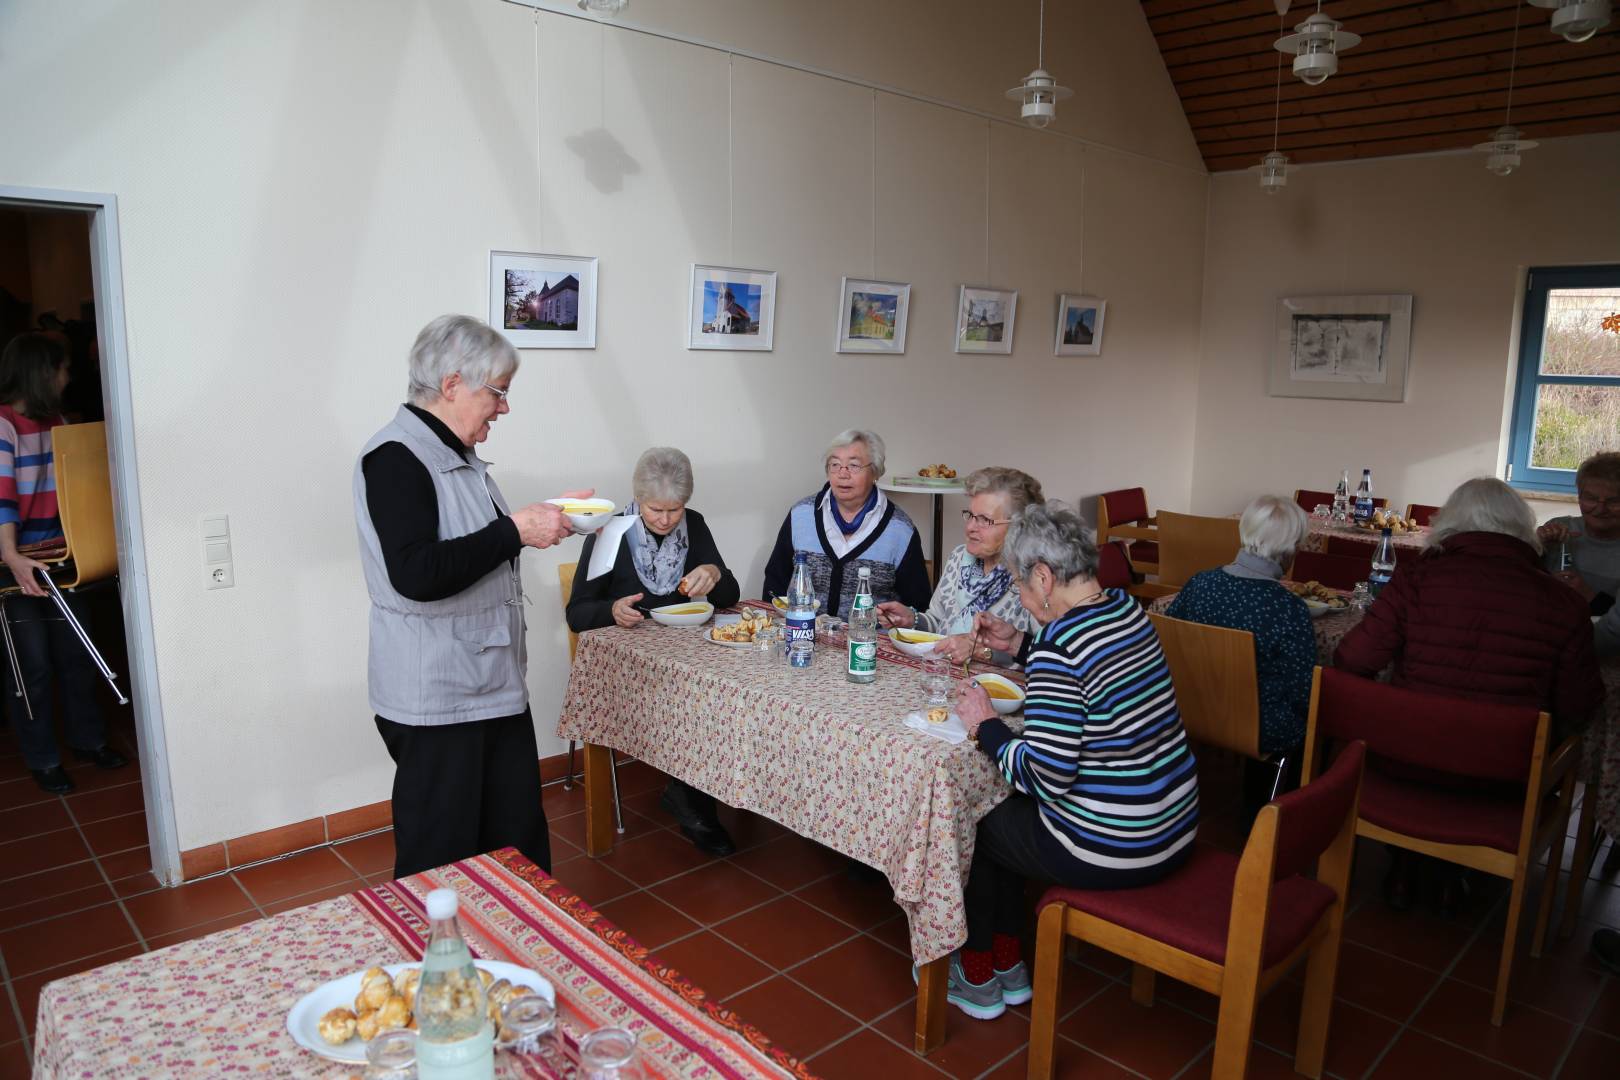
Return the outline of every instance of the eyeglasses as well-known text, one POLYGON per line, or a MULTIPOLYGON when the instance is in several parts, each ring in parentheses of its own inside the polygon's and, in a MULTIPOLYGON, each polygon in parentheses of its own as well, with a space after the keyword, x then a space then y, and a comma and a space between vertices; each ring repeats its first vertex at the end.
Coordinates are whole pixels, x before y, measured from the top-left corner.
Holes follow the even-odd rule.
POLYGON ((826 470, 829 475, 847 476, 854 475, 870 467, 870 463, 850 463, 835 461, 827 463, 826 470))
POLYGON ((1620 513, 1620 496, 1613 496, 1605 498, 1600 498, 1593 494, 1585 492, 1578 492, 1578 501, 1581 507, 1594 509, 1601 506, 1605 511, 1613 513, 1620 513))
POLYGON ((964 525, 975 524, 983 528, 988 528, 996 526, 1010 524, 1011 519, 1001 520, 995 520, 975 513, 969 510, 961 510, 964 525))
POLYGON ((483 388, 488 390, 494 394, 500 402, 506 401, 508 397, 509 391, 494 386, 486 382, 483 384, 483 388))

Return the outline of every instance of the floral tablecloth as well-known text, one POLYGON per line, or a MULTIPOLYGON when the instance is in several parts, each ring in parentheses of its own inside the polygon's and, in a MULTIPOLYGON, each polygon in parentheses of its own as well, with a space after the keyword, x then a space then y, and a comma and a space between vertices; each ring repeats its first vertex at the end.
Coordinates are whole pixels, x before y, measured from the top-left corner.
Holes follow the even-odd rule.
MULTIPOLYGON (((1328 537, 1339 537, 1367 544, 1376 544, 1381 537, 1378 531, 1357 528, 1347 524, 1336 524, 1313 515, 1309 520, 1309 530, 1300 547, 1303 551, 1326 552, 1328 537)), ((1391 535, 1392 543, 1398 550, 1415 551, 1421 549, 1428 541, 1430 530, 1426 527, 1415 531, 1391 535)))
MULTIPOLYGON (((1339 612, 1328 612, 1313 618, 1312 622, 1317 648, 1317 663, 1322 666, 1332 666, 1333 656, 1340 641, 1363 618, 1363 612, 1352 608, 1339 612)), ((1154 613, 1166 614, 1169 606, 1178 594, 1174 593, 1154 599, 1147 610, 1154 613)))
POLYGON ((510 848, 176 945, 51 983, 42 992, 36 1040, 35 1079, 253 1076, 332 1078, 357 1076, 362 1068, 329 1062, 297 1046, 285 1028, 287 1012, 300 997, 329 980, 375 965, 420 960, 429 930, 423 900, 432 888, 452 887, 461 895, 460 924, 475 956, 532 967, 552 982, 558 995, 560 1036, 539 1056, 496 1055, 496 1076, 566 1078, 576 1075, 578 1039, 600 1026, 618 1025, 637 1032, 642 1065, 651 1077, 709 1080, 811 1076, 804 1067, 733 1013, 716 1004, 510 848))
POLYGON ((1616 843, 1620 843, 1620 657, 1616 657, 1599 666, 1606 692, 1602 715, 1587 733, 1584 746, 1583 778, 1588 786, 1586 796, 1589 800, 1595 794, 1596 822, 1616 843))
POLYGON ((698 787, 729 805, 753 811, 885 873, 909 921, 912 953, 919 964, 948 955, 967 938, 962 889, 972 855, 977 821, 1008 796, 1009 787, 984 755, 968 741, 954 746, 904 726, 903 718, 923 703, 918 671, 884 643, 875 683, 849 683, 839 638, 818 637, 812 669, 792 670, 773 654, 727 649, 706 639, 706 628, 676 628, 645 624, 632 629, 608 628, 581 634, 557 732, 560 736, 615 748, 698 787))

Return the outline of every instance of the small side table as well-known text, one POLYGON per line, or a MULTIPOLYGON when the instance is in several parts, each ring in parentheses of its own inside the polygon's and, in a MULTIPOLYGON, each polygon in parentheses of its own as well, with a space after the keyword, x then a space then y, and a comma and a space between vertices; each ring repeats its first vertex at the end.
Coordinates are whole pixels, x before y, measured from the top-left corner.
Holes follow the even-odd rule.
POLYGON ((903 477, 890 480, 881 480, 878 485, 881 490, 891 493, 932 495, 932 565, 936 583, 942 568, 943 497, 949 494, 964 494, 965 488, 959 479, 945 484, 921 483, 910 477, 903 477))

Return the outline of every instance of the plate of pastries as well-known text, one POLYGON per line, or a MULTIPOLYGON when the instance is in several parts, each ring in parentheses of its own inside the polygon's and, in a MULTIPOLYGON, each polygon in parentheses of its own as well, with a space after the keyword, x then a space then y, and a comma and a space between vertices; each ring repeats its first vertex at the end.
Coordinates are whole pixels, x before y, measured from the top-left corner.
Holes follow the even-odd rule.
POLYGON ((734 648, 753 648, 757 634, 771 625, 770 615, 762 609, 746 608, 738 616, 716 616, 715 624, 707 632, 707 637, 714 644, 734 648))
POLYGON ((1351 606, 1348 597, 1332 590, 1315 580, 1303 582, 1284 582, 1285 586, 1303 601, 1314 618, 1330 611, 1345 611, 1351 606))
POLYGON ((1363 522, 1357 522, 1356 527, 1376 532, 1388 527, 1394 535, 1420 531, 1421 527, 1416 518, 1405 518, 1396 510, 1375 510, 1371 518, 1363 522))
MULTIPOLYGON (((383 1032, 404 1028, 415 1030, 418 1024, 413 1011, 422 972, 421 963, 375 966, 325 983, 300 999, 288 1013, 287 1028, 296 1043, 322 1057, 343 1063, 365 1064, 367 1043, 383 1032)), ((486 994, 488 1014, 496 1031, 497 1047, 515 1038, 501 1023, 500 1010, 511 998, 534 993, 555 1004, 555 991, 549 981, 532 970, 504 961, 476 960, 475 967, 486 994)), ((466 994, 470 1009, 477 998, 471 993, 466 994)))

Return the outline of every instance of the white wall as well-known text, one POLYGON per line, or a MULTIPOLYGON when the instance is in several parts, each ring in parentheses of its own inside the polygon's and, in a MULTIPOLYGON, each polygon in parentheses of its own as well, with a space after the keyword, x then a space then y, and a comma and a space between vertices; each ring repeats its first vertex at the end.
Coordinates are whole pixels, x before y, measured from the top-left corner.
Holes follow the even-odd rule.
MULTIPOLYGON (((132 383, 157 654, 182 849, 386 798, 392 774, 364 701, 365 601, 355 548, 350 482, 354 451, 391 414, 404 386, 404 355, 419 326, 445 310, 483 314, 490 248, 600 255, 599 347, 593 352, 526 352, 507 416, 484 448, 509 499, 527 501, 587 482, 622 500, 635 456, 650 443, 681 445, 697 465, 697 506, 750 591, 786 504, 819 484, 819 449, 833 431, 859 424, 886 434, 893 466, 1017 464, 1071 498, 1135 482, 1172 507, 1189 499, 1207 182, 1163 73, 1067 106, 1062 123, 1188 164, 1162 164, 740 57, 491 0, 249 4, 28 1, 0 7, 0 42, 30 42, 0 62, 0 98, 36 105, 0 113, 0 183, 115 193, 119 197, 132 383), (769 354, 690 353, 680 347, 690 265, 695 259, 779 270, 777 349, 769 354), (914 282, 908 355, 879 359, 834 355, 832 341, 840 275, 872 274, 914 282), (956 290, 963 282, 1021 288, 1015 355, 987 360, 949 352, 956 290), (1089 290, 1110 299, 1102 359, 1052 357, 1056 292, 1089 290), (199 518, 218 511, 231 515, 237 587, 204 592, 199 518)), ((554 567, 578 551, 526 554, 533 706, 545 754, 561 749, 552 733, 567 671, 554 567)), ((1032 64, 1033 19, 1024 34, 975 33, 970 57, 903 48, 903 77, 990 106, 984 86, 1015 83, 1032 64)), ((711 39, 745 26, 751 46, 834 56, 848 24, 807 17, 817 4, 714 3, 711 39)), ((1052 69, 1074 82, 1154 51, 1138 5, 1112 0, 1052 69)), ((882 5, 934 42, 933 2, 882 5)))
MULTIPOLYGON (((1529 266, 1613 262, 1620 251, 1620 134, 1548 140, 1525 155, 1522 169, 1505 179, 1488 173, 1479 154, 1397 159, 1295 170, 1282 194, 1267 197, 1249 172, 1212 177, 1192 506, 1198 512, 1231 513, 1262 492, 1288 493, 1299 487, 1331 488, 1342 468, 1373 468, 1375 491, 1397 503, 1440 503, 1461 480, 1499 473, 1523 270, 1529 266), (1414 294, 1408 389, 1405 403, 1374 403, 1267 396, 1276 300, 1283 295, 1386 293, 1414 294)), ((1570 512, 1569 506, 1537 505, 1542 517, 1570 512)))

